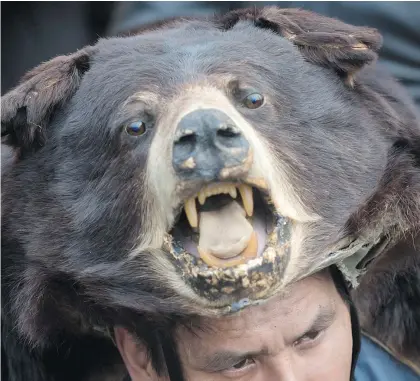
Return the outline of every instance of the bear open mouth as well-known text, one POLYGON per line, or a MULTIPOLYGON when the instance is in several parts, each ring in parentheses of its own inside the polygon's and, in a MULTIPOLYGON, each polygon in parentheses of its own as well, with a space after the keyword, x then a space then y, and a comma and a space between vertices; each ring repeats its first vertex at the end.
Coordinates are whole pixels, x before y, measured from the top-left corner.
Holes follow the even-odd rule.
POLYGON ((223 183, 212 183, 205 186, 194 196, 187 200, 177 222, 171 232, 173 237, 187 252, 203 261, 207 266, 212 267, 226 268, 245 263, 251 259, 261 255, 266 245, 268 236, 273 232, 275 225, 275 214, 267 194, 247 184, 223 183))
POLYGON ((206 184, 194 188, 179 207, 175 224, 165 237, 164 250, 170 253, 181 276, 194 292, 218 308, 225 308, 229 311, 238 310, 249 304, 263 300, 274 294, 281 285, 283 274, 290 258, 290 238, 292 222, 289 218, 279 215, 272 201, 267 187, 263 186, 264 182, 250 180, 246 182, 222 182, 206 184))

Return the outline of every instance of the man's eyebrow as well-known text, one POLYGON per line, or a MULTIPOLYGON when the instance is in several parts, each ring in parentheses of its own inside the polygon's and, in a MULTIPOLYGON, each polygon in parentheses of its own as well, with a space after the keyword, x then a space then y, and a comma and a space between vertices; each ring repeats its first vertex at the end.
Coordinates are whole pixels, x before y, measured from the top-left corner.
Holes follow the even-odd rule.
POLYGON ((301 337, 310 332, 316 330, 322 330, 328 328, 333 323, 336 318, 337 314, 336 308, 331 305, 326 306, 320 306, 318 312, 305 331, 300 337, 301 337))
POLYGON ((201 370, 209 372, 216 372, 228 369, 232 367, 242 361, 248 358, 254 358, 258 356, 266 355, 269 353, 268 349, 264 348, 259 351, 250 352, 246 352, 220 351, 213 354, 203 359, 202 363, 204 364, 200 365, 201 370))
POLYGON ((336 316, 336 309, 333 305, 329 305, 327 306, 320 306, 318 314, 317 314, 310 325, 311 328, 320 328, 325 327, 332 323, 335 320, 336 316))

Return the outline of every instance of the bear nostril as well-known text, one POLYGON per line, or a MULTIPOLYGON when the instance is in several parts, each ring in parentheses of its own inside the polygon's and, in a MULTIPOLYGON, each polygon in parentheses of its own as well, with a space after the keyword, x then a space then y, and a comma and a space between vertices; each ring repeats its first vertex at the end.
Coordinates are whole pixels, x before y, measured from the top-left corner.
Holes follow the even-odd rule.
POLYGON ((194 134, 188 134, 181 136, 176 143, 179 144, 192 144, 196 143, 196 135, 194 134))
POLYGON ((217 131, 217 136, 224 138, 232 138, 237 136, 241 134, 239 132, 236 128, 229 126, 221 126, 217 131))
POLYGON ((188 156, 192 154, 195 150, 197 145, 197 137, 195 133, 191 132, 185 132, 175 140, 174 145, 175 155, 181 157, 188 156))

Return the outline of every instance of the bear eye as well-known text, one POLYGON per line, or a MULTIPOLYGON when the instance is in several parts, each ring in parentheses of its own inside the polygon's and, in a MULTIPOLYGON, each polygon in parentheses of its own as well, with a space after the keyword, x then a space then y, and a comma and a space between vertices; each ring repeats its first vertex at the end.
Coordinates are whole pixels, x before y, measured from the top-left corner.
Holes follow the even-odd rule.
POLYGON ((260 94, 258 93, 254 93, 249 95, 244 99, 244 103, 246 107, 250 109, 254 109, 258 108, 262 105, 264 101, 264 97, 260 94))
POLYGON ((142 121, 137 121, 130 124, 125 125, 125 131, 130 135, 135 136, 139 136, 143 135, 146 131, 146 124, 142 121))

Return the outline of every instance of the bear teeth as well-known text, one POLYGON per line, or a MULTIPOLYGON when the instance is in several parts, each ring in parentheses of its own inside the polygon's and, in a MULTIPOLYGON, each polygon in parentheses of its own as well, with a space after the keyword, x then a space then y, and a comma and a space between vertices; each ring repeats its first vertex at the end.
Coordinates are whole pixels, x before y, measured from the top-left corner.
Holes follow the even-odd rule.
POLYGON ((215 183, 217 184, 211 184, 205 187, 201 190, 198 193, 197 197, 200 204, 203 205, 208 197, 220 194, 230 194, 231 198, 236 198, 237 194, 236 188, 235 185, 231 184, 219 184, 215 183))
POLYGON ((237 185, 230 183, 216 183, 214 184, 210 184, 202 188, 195 197, 188 199, 185 203, 184 208, 186 216, 191 227, 196 229, 198 226, 198 214, 196 204, 196 198, 200 205, 204 205, 208 197, 220 194, 229 194, 234 200, 237 196, 237 189, 238 189, 242 199, 243 205, 246 213, 250 218, 253 214, 254 205, 253 200, 253 191, 251 186, 244 184, 237 185))
POLYGON ((189 199, 185 202, 184 209, 189 223, 192 228, 197 228, 198 226, 198 215, 195 201, 195 197, 189 199))
POLYGON ((242 198, 244 208, 248 216, 251 217, 253 214, 254 205, 253 200, 253 192, 252 187, 248 186, 250 185, 241 184, 238 188, 242 198))

